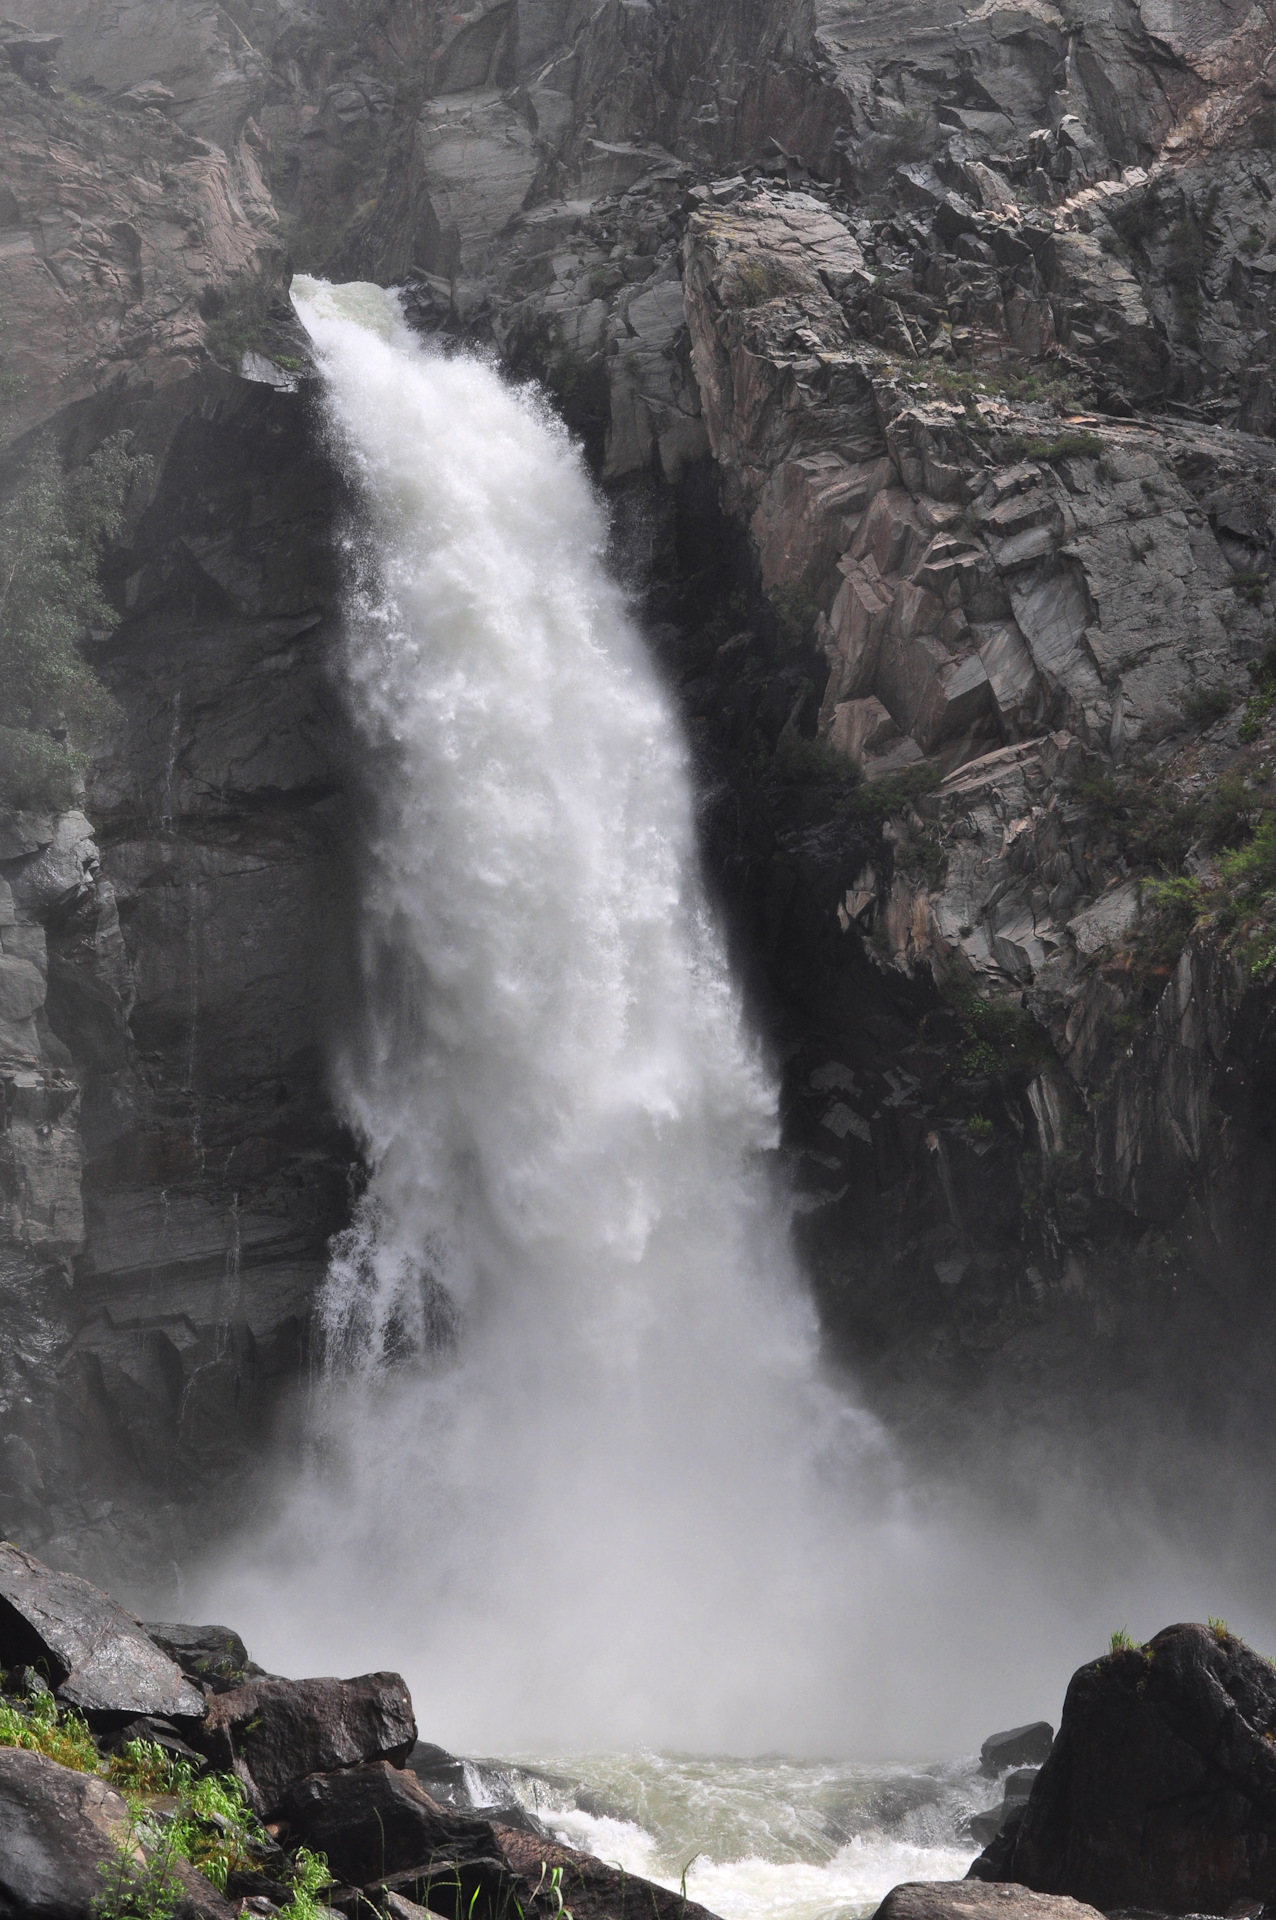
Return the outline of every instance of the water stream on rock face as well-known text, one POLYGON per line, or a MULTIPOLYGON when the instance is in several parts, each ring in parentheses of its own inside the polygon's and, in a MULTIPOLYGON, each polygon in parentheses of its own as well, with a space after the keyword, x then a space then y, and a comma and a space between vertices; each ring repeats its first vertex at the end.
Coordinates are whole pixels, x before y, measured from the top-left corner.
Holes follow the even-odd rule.
MULTIPOLYGON (((900 1486, 886 1439, 841 1385, 821 1377, 813 1312, 789 1250, 773 1080, 746 1023, 698 880, 687 756, 675 719, 605 562, 606 522, 577 452, 543 402, 471 356, 446 356, 412 336, 391 293, 296 280, 293 298, 316 346, 331 446, 363 507, 347 539, 346 686, 370 794, 362 918, 365 1014, 351 1022, 338 1087, 371 1173, 350 1229, 337 1243, 320 1308, 326 1358, 312 1404, 309 1455, 241 1549, 193 1584, 205 1616, 231 1620, 266 1665, 294 1673, 396 1667, 409 1679, 424 1737, 464 1750, 935 1755, 967 1749, 996 1726, 1056 1713, 1066 1674, 1124 1618, 1150 1630, 1218 1593, 1122 1516, 1095 1518, 1084 1492, 992 1522, 900 1486)), ((914 1839, 945 1873, 964 1845, 952 1824, 914 1839)), ((767 1907, 724 1884, 709 1900, 745 1919, 767 1907)), ((803 1911, 856 1909, 822 1882, 803 1911)), ((879 1893, 892 1875, 889 1847, 873 1870, 879 1893)), ((729 1848, 696 1871, 747 1859, 729 1848)), ((776 1841, 771 1865, 798 1860, 776 1841)))

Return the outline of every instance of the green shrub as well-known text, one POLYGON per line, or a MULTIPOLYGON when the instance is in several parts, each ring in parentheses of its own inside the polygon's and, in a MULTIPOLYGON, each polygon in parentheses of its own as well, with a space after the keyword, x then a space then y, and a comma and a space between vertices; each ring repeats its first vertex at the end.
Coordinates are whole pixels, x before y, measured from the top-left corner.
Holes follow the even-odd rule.
POLYGON ((816 601, 808 591, 794 584, 775 589, 769 596, 776 618, 778 636, 785 649, 796 650, 811 639, 820 610, 816 601))
POLYGON ((0 727, 0 799, 16 809, 53 813, 66 810, 75 803, 87 755, 48 735, 10 727, 0 727))
POLYGON ((269 323, 272 289, 258 280, 240 280, 223 295, 213 294, 214 305, 205 318, 205 344, 210 356, 237 373, 244 354, 259 348, 263 344, 269 323))
POLYGON ((1184 704, 1184 715, 1190 722, 1204 727, 1212 724, 1229 711, 1234 702, 1234 696, 1226 683, 1221 683, 1195 691, 1184 704))
POLYGON ((844 787, 857 781, 860 775, 853 761, 823 738, 808 739, 787 728, 779 737, 766 770, 769 775, 788 785, 816 785, 844 787))
POLYGON ((936 358, 923 362, 916 372, 910 369, 907 377, 910 385, 921 384, 970 408, 977 396, 999 397, 1009 402, 1049 404, 1060 412, 1078 411, 1093 400, 1092 389, 1073 371, 1051 367, 977 367, 949 364, 936 358))
POLYGON ((972 1076, 998 1075, 1009 1072, 1036 1071, 1056 1058, 1046 1033, 1019 1002, 1008 998, 982 999, 971 996, 959 1003, 962 1033, 958 1058, 963 1073, 972 1076))
POLYGON ((1267 585, 1268 577, 1267 572, 1253 571, 1238 571, 1233 576, 1231 583, 1233 590, 1253 605, 1260 605, 1267 585))
POLYGON ((978 1141, 986 1141, 992 1138, 995 1132, 994 1122, 980 1114, 974 1114, 967 1122, 968 1131, 973 1138, 978 1141))
POLYGON ((915 800, 936 787, 943 777, 934 766, 920 764, 893 775, 859 785, 841 804, 845 816, 868 821, 881 821, 904 814, 915 800))
POLYGON ((1052 463, 1071 458, 1087 458, 1100 459, 1105 453, 1104 443, 1098 435, 1089 430, 1075 430, 1060 434, 1052 440, 1016 436, 1004 442, 1003 455, 1010 460, 1026 459, 1041 462, 1052 463))
POLYGON ((73 795, 88 747, 115 713, 114 703, 78 650, 80 639, 91 629, 110 630, 118 618, 103 595, 99 576, 105 548, 122 532, 124 500, 149 463, 133 451, 131 434, 121 433, 106 441, 80 468, 65 473, 50 440, 40 442, 29 457, 24 474, 0 512, 0 685, 3 700, 0 745, 0 800, 11 805, 47 808, 65 805, 73 795))

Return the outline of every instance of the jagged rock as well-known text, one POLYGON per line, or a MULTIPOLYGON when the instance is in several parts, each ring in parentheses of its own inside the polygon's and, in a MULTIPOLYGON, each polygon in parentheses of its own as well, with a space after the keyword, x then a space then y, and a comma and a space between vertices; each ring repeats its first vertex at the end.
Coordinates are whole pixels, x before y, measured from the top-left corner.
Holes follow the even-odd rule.
POLYGON ((231 1629, 218 1625, 193 1626, 181 1624, 147 1622, 144 1628, 155 1643, 177 1663, 186 1677, 207 1692, 228 1692, 245 1681, 261 1675, 263 1671, 250 1660, 243 1640, 231 1629))
POLYGON ((128 1859, 141 1865, 141 1847, 129 1847, 130 1815, 124 1800, 100 1778, 69 1769, 36 1752, 0 1748, 0 1905, 7 1914, 32 1916, 32 1920, 92 1920, 112 1870, 126 1871, 128 1859))
POLYGON ((1030 1723, 991 1735, 983 1742, 980 1751, 980 1771, 988 1775, 995 1775, 1009 1769, 1040 1765, 1049 1756, 1054 1736, 1053 1726, 1046 1722, 1030 1723))
POLYGON ((461 1919, 473 1909, 487 1920, 494 1920, 516 1900, 529 1905, 530 1889, 504 1863, 493 1827, 486 1821, 441 1805, 428 1796, 414 1774, 381 1761, 297 1780, 281 1798, 278 1810, 294 1838, 325 1854, 335 1876, 353 1885, 369 1887, 385 1882, 410 1899, 461 1919))
POLYGON ((150 1714, 197 1719, 205 1712, 203 1696, 186 1681, 177 1665, 150 1640, 138 1621, 105 1594, 76 1576, 55 1572, 11 1543, 0 1542, 0 1665, 44 1663, 59 1699, 83 1712, 91 1722, 150 1714))
POLYGON ((418 1735, 407 1688, 398 1674, 375 1673, 348 1680, 325 1678, 297 1680, 263 1678, 214 1696, 198 1732, 198 1744, 214 1766, 237 1774, 257 1810, 266 1814, 278 1807, 293 1786, 307 1775, 379 1761, 395 1763, 383 1770, 388 1776, 411 1752, 418 1735))
POLYGON ((558 1885, 564 1905, 581 1920, 619 1920, 636 1903, 640 1911, 656 1920, 681 1920, 684 1913, 692 1920, 712 1920, 706 1909, 683 1895, 624 1871, 561 1843, 498 1824, 496 1831, 503 1858, 525 1883, 533 1887, 545 1887, 557 1870, 560 1876, 558 1885))
POLYGON ((891 1890, 874 1914, 873 1920, 1091 1920, 1096 1910, 1070 1897, 1038 1893, 1017 1885, 982 1885, 966 1881, 905 1883, 891 1890))
POLYGON ((1269 1735, 1276 1722, 1276 1671, 1226 1630, 1181 1624, 1164 1630, 1143 1647, 1114 1652, 1079 1669, 1069 1684, 1058 1735, 1017 1825, 976 1861, 970 1874, 988 1881, 1013 1881, 1043 1893, 1069 1895, 1107 1909, 1127 1907, 1169 1912, 1225 1913, 1238 1901, 1269 1900, 1276 1891, 1276 1756, 1269 1735))

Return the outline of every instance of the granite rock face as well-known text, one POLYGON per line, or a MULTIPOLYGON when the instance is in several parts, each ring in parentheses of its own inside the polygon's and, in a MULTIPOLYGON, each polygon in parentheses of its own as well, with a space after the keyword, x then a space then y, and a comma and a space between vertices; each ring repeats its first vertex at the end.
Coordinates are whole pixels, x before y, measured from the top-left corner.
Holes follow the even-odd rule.
POLYGON ((1147 874, 1111 795, 1149 758, 1180 803, 1259 776, 1268 737, 1241 739, 1242 709, 1270 640, 1274 440, 1271 24, 1228 0, 969 8, 927 0, 884 18, 831 1, 484 0, 459 12, 418 4, 32 1, 1 41, 0 251, 12 284, 0 354, 0 448, 9 474, 46 430, 71 465, 123 429, 152 463, 107 566, 120 627, 85 644, 124 714, 73 815, 0 817, 0 1286, 11 1336, 0 1362, 6 1428, 0 1519, 62 1562, 107 1566, 139 1525, 154 1559, 178 1553, 193 1498, 227 1507, 288 1414, 329 1234, 342 1222, 353 1150, 330 1111, 323 1061, 354 996, 352 793, 333 658, 338 590, 331 534, 348 504, 316 441, 305 354, 281 298, 290 268, 399 282, 412 323, 543 379, 615 500, 619 561, 645 583, 654 646, 681 699, 701 775, 706 856, 752 996, 786 1060, 785 1127, 827 1327, 892 1394, 938 1404, 977 1372, 1031 1398, 1096 1337, 1120 1344, 1142 1317, 1183 1345, 1223 1335, 1212 1274, 1227 1267, 1233 1303, 1257 1282, 1271 1180, 1263 1114, 1273 1082, 1268 993, 1224 939, 1202 931, 1134 978, 1128 960, 1147 874), (1173 1313, 1140 1305, 1172 1270, 1173 1313))

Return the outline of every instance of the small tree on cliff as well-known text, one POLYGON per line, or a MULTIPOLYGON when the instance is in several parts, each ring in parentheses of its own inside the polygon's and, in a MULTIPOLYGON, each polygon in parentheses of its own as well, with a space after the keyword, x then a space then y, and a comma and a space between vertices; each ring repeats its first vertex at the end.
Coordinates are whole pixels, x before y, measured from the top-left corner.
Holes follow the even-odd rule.
POLYGON ((78 649, 87 629, 111 629, 118 619, 102 593, 100 577, 104 547, 122 531, 124 502, 146 461, 132 451, 132 435, 121 433, 106 441, 80 468, 66 474, 50 441, 39 443, 29 458, 24 475, 0 512, 0 800, 18 807, 61 808, 72 802, 90 745, 110 719, 115 704, 78 649))

